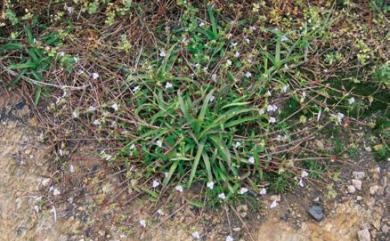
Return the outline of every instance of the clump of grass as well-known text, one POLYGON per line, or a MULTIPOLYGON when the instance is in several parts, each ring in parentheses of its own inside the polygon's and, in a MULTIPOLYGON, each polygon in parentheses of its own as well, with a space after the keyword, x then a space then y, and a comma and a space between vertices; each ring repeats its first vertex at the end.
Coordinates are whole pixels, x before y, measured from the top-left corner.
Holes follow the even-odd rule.
POLYGON ((298 13, 290 13, 304 16, 296 21, 283 17, 266 4, 240 5, 241 16, 232 5, 225 7, 180 2, 176 4, 144 2, 83 1, 73 7, 60 3, 54 5, 53 10, 59 10, 49 19, 52 26, 62 26, 51 34, 46 34, 49 23, 30 25, 30 21, 22 22, 15 11, 8 11, 8 22, 24 33, 18 38, 6 38, 7 44, 0 48, 0 52, 9 54, 2 69, 14 73, 6 84, 16 84, 25 79, 34 89, 36 104, 40 98, 43 85, 57 98, 50 106, 49 111, 60 119, 66 128, 60 128, 57 146, 61 149, 72 135, 94 135, 102 147, 101 157, 114 167, 122 170, 131 190, 149 194, 156 199, 160 195, 194 188, 212 204, 258 195, 260 189, 266 187, 275 192, 283 192, 296 185, 302 177, 302 169, 309 171, 309 177, 318 178, 327 168, 322 161, 344 152, 343 142, 336 137, 333 150, 318 152, 311 150, 310 142, 323 130, 333 126, 348 125, 351 121, 387 108, 384 98, 388 82, 388 65, 379 58, 365 40, 357 37, 350 45, 352 51, 342 48, 334 50, 327 45, 337 45, 339 34, 333 35, 329 30, 342 16, 333 17, 333 8, 323 12, 317 6, 298 13), (350 63, 357 64, 349 72, 340 74, 350 63), (84 18, 83 23, 74 15, 76 11, 84 18), (78 26, 92 26, 78 32, 78 26), (357 79, 362 70, 366 79, 357 79))

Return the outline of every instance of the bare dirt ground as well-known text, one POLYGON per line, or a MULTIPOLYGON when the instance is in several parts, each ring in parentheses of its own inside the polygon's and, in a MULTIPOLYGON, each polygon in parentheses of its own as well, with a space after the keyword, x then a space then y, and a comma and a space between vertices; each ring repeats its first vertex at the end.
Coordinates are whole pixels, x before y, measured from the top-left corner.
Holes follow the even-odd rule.
POLYGON ((317 241, 388 240, 389 219, 387 203, 390 195, 388 183, 389 174, 387 164, 380 166, 370 158, 359 161, 358 165, 345 167, 343 183, 335 187, 338 198, 327 198, 328 191, 319 191, 308 187, 302 188, 291 194, 279 196, 271 195, 264 195, 263 207, 259 213, 247 214, 245 207, 237 207, 238 214, 218 210, 214 212, 200 212, 186 204, 184 195, 174 200, 167 200, 168 204, 162 207, 155 207, 146 200, 133 194, 123 184, 118 176, 108 172, 106 166, 99 162, 93 147, 82 147, 71 159, 69 165, 63 166, 58 170, 48 171, 52 155, 48 152, 49 148, 40 141, 42 137, 37 127, 37 120, 33 118, 28 108, 20 97, 0 94, 0 240, 8 241, 17 240, 77 241, 102 240, 141 240, 172 241, 197 240, 192 235, 197 231, 201 240, 225 240, 228 234, 236 240, 277 241, 317 241), (307 210, 314 203, 320 203, 324 217, 319 223, 308 215, 307 210), (274 208, 269 207, 275 199, 278 205, 274 208), (140 220, 145 220, 145 228, 140 225, 140 220), (245 234, 249 230, 252 236, 245 234))

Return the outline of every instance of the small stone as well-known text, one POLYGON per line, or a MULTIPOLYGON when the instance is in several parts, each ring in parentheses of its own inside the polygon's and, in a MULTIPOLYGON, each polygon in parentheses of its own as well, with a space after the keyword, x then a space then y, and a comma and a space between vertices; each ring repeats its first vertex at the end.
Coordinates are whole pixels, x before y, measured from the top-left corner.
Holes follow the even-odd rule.
POLYGON ((371 186, 369 190, 369 191, 371 195, 375 195, 378 191, 380 188, 380 186, 376 185, 372 186, 371 186))
POLYGON ((356 179, 360 180, 364 178, 365 176, 365 172, 359 171, 354 171, 352 174, 352 176, 356 179))
POLYGON ((355 193, 356 189, 355 186, 351 185, 350 185, 347 187, 348 193, 352 194, 355 193))
POLYGON ((317 221, 321 221, 324 217, 324 214, 322 206, 316 205, 311 206, 308 210, 308 212, 312 218, 313 218, 317 221))
POLYGON ((358 190, 361 190, 362 188, 362 181, 357 179, 354 179, 351 181, 353 186, 358 190))
POLYGON ((371 238, 370 233, 368 229, 365 229, 358 231, 358 240, 361 241, 371 241, 371 238))

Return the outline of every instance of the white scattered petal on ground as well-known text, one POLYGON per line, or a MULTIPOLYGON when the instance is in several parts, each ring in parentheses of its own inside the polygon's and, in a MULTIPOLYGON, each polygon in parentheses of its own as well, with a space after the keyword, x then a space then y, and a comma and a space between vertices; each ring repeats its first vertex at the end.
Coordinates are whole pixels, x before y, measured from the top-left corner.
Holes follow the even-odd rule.
POLYGON ((245 77, 249 78, 253 76, 252 75, 250 72, 246 72, 245 75, 245 77))
POLYGON ((300 178, 299 181, 299 185, 300 187, 304 187, 304 183, 303 178, 300 178))
POLYGON ((226 241, 234 241, 234 238, 230 235, 228 235, 225 240, 226 241))
POLYGON ((159 180, 153 180, 152 187, 155 188, 159 186, 160 184, 159 180))
POLYGON ((250 156, 248 159, 248 163, 253 164, 255 163, 255 160, 253 156, 250 156))
POLYGON ((135 86, 132 90, 134 93, 138 92, 140 88, 139 86, 135 86))
POLYGON ((232 61, 228 59, 226 62, 227 66, 228 66, 232 65, 232 61))
POLYGON ((271 203, 270 207, 271 209, 277 207, 278 205, 278 204, 277 200, 275 200, 271 203))
POLYGON ((274 105, 268 105, 267 107, 267 111, 270 112, 274 112, 279 108, 277 106, 273 104, 274 105))
POLYGON ((79 112, 80 111, 76 110, 72 112, 72 117, 76 119, 77 118, 79 118, 79 112))
POLYGON ((267 193, 267 189, 265 188, 261 188, 259 194, 262 195, 266 195, 267 193))
POLYGON ((93 73, 92 74, 92 78, 95 80, 99 78, 99 74, 95 72, 93 73))
POLYGON ((287 36, 285 35, 284 34, 281 38, 281 41, 284 42, 289 40, 287 36))
POLYGON ((213 190, 215 183, 212 181, 208 182, 207 182, 206 186, 207 184, 207 188, 210 188, 208 189, 213 190))
POLYGON ((166 55, 166 54, 165 50, 160 50, 160 52, 159 56, 161 57, 165 57, 166 55))
POLYGON ((192 233, 192 237, 195 239, 199 240, 201 237, 200 238, 200 233, 197 231, 196 231, 192 233))
POLYGON ((218 196, 219 199, 224 200, 226 199, 226 195, 224 193, 220 193, 218 196))
POLYGON ((146 220, 143 220, 143 219, 139 221, 140 226, 144 228, 146 227, 146 220))
POLYGON ((248 189, 244 187, 240 188, 240 189, 238 193, 238 194, 242 194, 240 195, 247 193, 248 191, 248 189))
POLYGON ((272 117, 269 118, 269 123, 276 123, 276 118, 272 117))
POLYGON ((163 141, 160 139, 161 140, 157 140, 156 145, 161 148, 162 146, 163 141))
POLYGON ((289 85, 284 85, 282 88, 282 93, 286 93, 288 90, 289 89, 289 85))
POLYGON ((165 89, 169 89, 173 87, 173 84, 171 82, 167 82, 165 86, 165 89))
POLYGON ((61 193, 57 188, 53 188, 53 195, 56 196, 60 195, 61 193))
POLYGON ((101 124, 100 120, 97 119, 93 121, 93 125, 98 126, 101 124))
POLYGON ((166 215, 165 214, 162 209, 158 209, 157 212, 160 216, 166 215))
POLYGON ((175 188, 175 190, 181 193, 182 191, 183 193, 183 186, 179 185, 178 184, 175 188))
POLYGON ((117 103, 113 103, 115 104, 112 104, 111 108, 115 110, 113 111, 118 111, 119 109, 119 105, 117 103))
POLYGON ((237 148, 241 146, 241 142, 237 141, 235 144, 235 148, 237 148))
POLYGON ((302 170, 301 175, 302 178, 310 176, 309 175, 309 174, 306 170, 302 170))

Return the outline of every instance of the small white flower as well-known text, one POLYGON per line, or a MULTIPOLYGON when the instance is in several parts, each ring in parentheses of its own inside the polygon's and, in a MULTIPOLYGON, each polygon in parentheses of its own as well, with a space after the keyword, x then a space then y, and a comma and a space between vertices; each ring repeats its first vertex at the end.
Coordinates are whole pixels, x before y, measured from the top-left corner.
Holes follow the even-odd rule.
POLYGON ((226 62, 227 66, 231 66, 232 65, 232 61, 228 59, 226 62))
POLYGON ((338 113, 336 117, 338 122, 341 123, 344 117, 344 114, 342 113, 338 113))
POLYGON ((175 188, 175 190, 181 193, 182 191, 183 193, 183 187, 181 185, 177 185, 175 188))
POLYGON ((96 111, 96 107, 92 106, 88 107, 87 111, 89 112, 93 112, 96 111))
POLYGON ((72 112, 72 117, 76 119, 77 118, 79 118, 79 112, 80 111, 76 110, 72 112))
POLYGON ((165 86, 165 89, 169 89, 173 87, 173 84, 171 82, 167 82, 165 86))
POLYGON ((109 154, 105 153, 105 151, 103 151, 100 153, 102 158, 108 161, 112 160, 113 158, 113 156, 109 154))
POLYGON ((136 144, 132 144, 130 147, 130 150, 134 150, 136 146, 134 145, 136 144))
POLYGON ((202 21, 202 22, 199 23, 199 26, 202 27, 206 24, 202 21))
POLYGON ((232 47, 236 47, 237 46, 237 42, 232 42, 231 45, 232 47))
POLYGON ((138 91, 140 88, 139 86, 135 86, 132 90, 134 93, 138 91))
POLYGON ((250 42, 249 38, 244 38, 244 40, 248 45, 250 42))
POLYGON ((239 194, 241 195, 247 193, 248 191, 248 189, 244 187, 240 188, 240 189, 238 193, 239 194))
POLYGON ((270 97, 272 96, 272 94, 268 89, 265 95, 265 96, 270 97))
POLYGON ((239 148, 241 146, 241 142, 237 141, 234 146, 236 147, 234 148, 239 148))
POLYGON ((60 53, 59 51, 59 56, 63 57, 65 54, 62 50, 60 53))
POLYGON ((159 180, 153 180, 152 187, 155 188, 159 186, 160 184, 159 180))
POLYGON ((246 72, 245 75, 245 77, 249 78, 253 75, 249 72, 246 72))
POLYGON ((161 57, 165 57, 166 55, 166 54, 165 50, 160 50, 160 52, 159 56, 161 57))
POLYGON ((112 104, 111 108, 115 110, 113 111, 118 111, 119 109, 119 105, 117 103, 113 103, 115 104, 112 104))
POLYGON ((274 105, 268 105, 267 108, 268 113, 269 112, 273 112, 277 110, 279 108, 277 106, 273 104, 274 105))
POLYGON ((284 42, 289 40, 287 36, 285 35, 284 34, 281 38, 281 41, 284 42))
POLYGON ((304 187, 304 183, 303 178, 300 178, 299 183, 299 185, 300 187, 304 187))
POLYGON ((210 96, 210 100, 208 101, 213 102, 215 100, 215 96, 211 95, 213 96, 210 96))
POLYGON ((230 33, 229 33, 226 35, 227 39, 233 38, 231 37, 234 36, 230 33))
POLYGON ((224 193, 220 193, 218 196, 219 199, 224 200, 226 199, 226 195, 224 193))
POLYGON ((302 169, 301 176, 302 178, 307 177, 309 174, 307 171, 303 170, 302 169))
POLYGON ((101 124, 100 120, 97 119, 93 121, 93 125, 98 126, 101 124))
POLYGON ((79 58, 77 57, 73 57, 73 61, 74 59, 75 63, 78 63, 79 62, 79 58))
POLYGON ((93 73, 92 74, 92 78, 95 80, 99 78, 99 74, 95 72, 93 73))
POLYGON ((160 139, 161 140, 157 140, 156 145, 161 148, 162 146, 163 141, 160 139))
POLYGON ((269 123, 276 123, 276 118, 272 117, 269 118, 269 123))
POLYGON ((146 227, 146 221, 142 219, 142 220, 139 221, 140 226, 144 228, 146 227))
POLYGON ((278 202, 275 200, 271 203, 270 208, 274 208, 278 206, 278 202))
POLYGON ((60 195, 62 193, 56 188, 51 189, 53 190, 53 195, 56 196, 60 195))
POLYGON ((355 98, 353 97, 351 97, 348 101, 348 102, 351 106, 354 102, 355 104, 355 98))
POLYGON ((226 241, 234 241, 234 238, 232 236, 228 235, 225 240, 226 241))
POLYGON ((69 171, 72 173, 76 172, 75 171, 75 170, 73 165, 70 165, 69 167, 69 171))
POLYGON ((162 209, 158 209, 157 212, 160 216, 163 216, 165 214, 162 209))
POLYGON ((255 160, 253 156, 250 156, 248 159, 248 163, 253 164, 255 163, 255 160))
POLYGON ((286 84, 286 86, 285 84, 282 88, 282 93, 286 93, 288 91, 289 87, 290 86, 286 84))
POLYGON ((212 181, 208 182, 207 182, 206 186, 208 187, 206 188, 210 188, 208 189, 213 190, 215 183, 212 181))
POLYGON ((200 238, 200 233, 197 231, 196 231, 192 233, 192 237, 195 239, 199 240, 200 238))
POLYGON ((240 52, 237 51, 234 56, 237 58, 240 56, 240 52))
POLYGON ((265 112, 264 108, 263 108, 258 111, 259 113, 259 115, 263 115, 265 112))
POLYGON ((72 7, 66 7, 66 12, 67 10, 68 14, 72 14, 74 10, 74 8, 72 7))
POLYGON ((266 195, 267 193, 267 189, 265 188, 261 188, 259 194, 262 195, 266 195))

